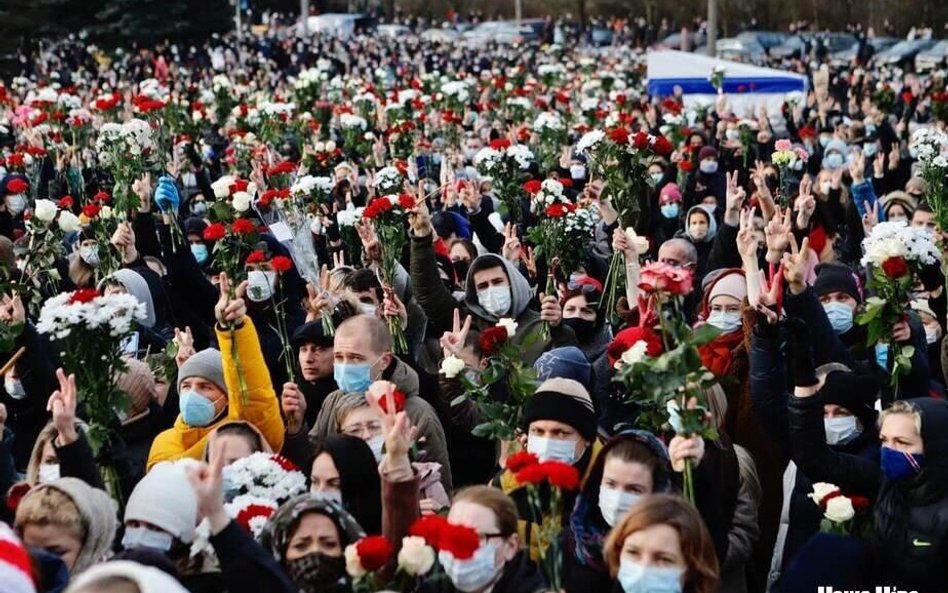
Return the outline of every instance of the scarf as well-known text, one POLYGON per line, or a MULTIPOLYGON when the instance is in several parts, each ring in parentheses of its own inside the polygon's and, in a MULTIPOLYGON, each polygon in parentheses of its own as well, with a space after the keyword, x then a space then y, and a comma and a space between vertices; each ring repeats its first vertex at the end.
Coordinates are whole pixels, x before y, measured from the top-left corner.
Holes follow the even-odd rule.
POLYGON ((744 341, 744 332, 739 330, 728 334, 720 335, 711 342, 698 347, 700 357, 703 365, 716 376, 725 376, 729 373, 732 362, 734 349, 744 341))

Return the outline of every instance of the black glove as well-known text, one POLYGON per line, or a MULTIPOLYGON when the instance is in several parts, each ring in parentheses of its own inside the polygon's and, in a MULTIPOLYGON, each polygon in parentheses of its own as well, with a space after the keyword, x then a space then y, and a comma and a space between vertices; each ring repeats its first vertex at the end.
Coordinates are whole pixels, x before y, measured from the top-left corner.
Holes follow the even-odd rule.
POLYGON ((808 387, 818 384, 815 368, 808 329, 804 321, 798 318, 788 318, 785 322, 787 333, 788 360, 787 365, 795 386, 802 387, 808 387))

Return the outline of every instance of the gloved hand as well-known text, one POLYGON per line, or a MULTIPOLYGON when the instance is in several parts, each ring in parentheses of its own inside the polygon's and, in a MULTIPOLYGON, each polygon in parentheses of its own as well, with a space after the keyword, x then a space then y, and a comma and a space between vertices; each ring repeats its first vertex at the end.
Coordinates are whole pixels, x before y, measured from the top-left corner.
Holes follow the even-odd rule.
POLYGON ((177 213, 180 202, 180 195, 174 180, 170 177, 166 176, 162 176, 159 180, 153 196, 154 201, 162 212, 166 214, 173 214, 177 213))

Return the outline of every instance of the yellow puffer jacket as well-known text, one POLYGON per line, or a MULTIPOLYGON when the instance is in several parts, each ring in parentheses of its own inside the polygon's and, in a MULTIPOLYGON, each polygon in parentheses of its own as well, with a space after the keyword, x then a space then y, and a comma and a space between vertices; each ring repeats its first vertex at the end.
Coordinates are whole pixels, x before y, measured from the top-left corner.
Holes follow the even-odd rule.
MULTIPOLYGON (((521 546, 527 548, 531 560, 538 562, 541 558, 541 551, 539 547, 538 536, 540 525, 533 521, 525 486, 516 479, 513 473, 505 469, 495 481, 495 485, 500 487, 502 491, 513 499, 517 505, 521 518, 518 522, 518 530, 521 546)), ((598 440, 593 441, 591 454, 581 479, 581 485, 579 490, 566 496, 568 502, 564 511, 561 528, 568 523, 568 518, 572 511, 572 505, 578 492, 582 491, 588 476, 595 464, 596 459, 603 447, 602 443, 598 440)), ((545 515, 542 519, 544 524, 556 518, 545 515)))
POLYGON ((147 463, 147 469, 162 461, 172 461, 183 458, 202 459, 208 436, 219 426, 238 420, 246 421, 259 430, 272 450, 279 451, 283 446, 285 428, 281 416, 279 403, 267 369, 254 325, 248 317, 234 333, 241 368, 244 374, 247 405, 241 405, 240 384, 237 368, 231 355, 232 348, 230 331, 216 330, 217 338, 221 349, 224 375, 228 396, 227 415, 208 427, 193 427, 186 425, 179 415, 173 427, 160 433, 153 442, 147 463))

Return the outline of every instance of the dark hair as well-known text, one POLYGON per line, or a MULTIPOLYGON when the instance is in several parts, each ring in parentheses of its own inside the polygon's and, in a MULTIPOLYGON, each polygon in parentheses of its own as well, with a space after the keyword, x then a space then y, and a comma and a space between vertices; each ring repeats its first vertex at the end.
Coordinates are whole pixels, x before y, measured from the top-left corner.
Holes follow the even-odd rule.
POLYGON ((608 450, 605 460, 612 458, 618 459, 624 462, 632 462, 639 463, 647 467, 651 472, 653 479, 653 484, 659 484, 662 470, 660 461, 653 451, 649 449, 646 445, 638 441, 630 439, 624 439, 617 442, 613 447, 608 450))
POLYGON ((345 286, 354 292, 364 292, 370 290, 375 291, 377 298, 382 300, 382 287, 376 274, 371 270, 367 268, 364 268, 353 271, 348 277, 345 282, 345 286))
POLYGON ((264 451, 265 447, 261 435, 247 424, 243 422, 233 422, 222 426, 215 431, 217 436, 234 436, 243 438, 247 440, 251 448, 256 452, 264 451))
MULTIPOLYGON (((340 487, 344 507, 369 535, 381 533, 381 484, 377 465, 371 449, 361 438, 343 434, 339 434, 328 438, 318 446, 312 460, 313 461, 324 452, 331 457, 340 477, 340 487)), ((312 461, 309 465, 311 473, 312 461)))
POLYGON ((461 245, 467 252, 472 262, 478 255, 477 249, 473 242, 467 239, 462 239, 458 238, 450 241, 448 246, 449 252, 456 245, 461 245))

